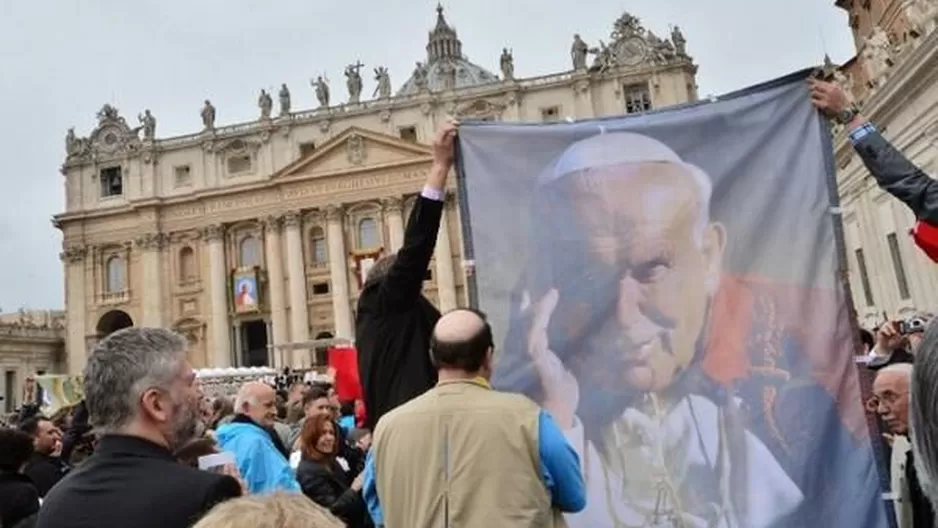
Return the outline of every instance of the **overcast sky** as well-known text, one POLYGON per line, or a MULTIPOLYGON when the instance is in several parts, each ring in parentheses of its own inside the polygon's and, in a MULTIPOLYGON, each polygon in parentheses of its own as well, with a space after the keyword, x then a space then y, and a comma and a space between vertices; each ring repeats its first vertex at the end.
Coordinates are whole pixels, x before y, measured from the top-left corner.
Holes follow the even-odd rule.
MULTIPOLYGON (((0 173, 3 185, 0 201, 0 310, 63 307, 63 277, 60 260, 61 234, 50 223, 51 216, 64 209, 63 179, 58 170, 63 159, 65 131, 72 125, 80 137, 92 131, 96 113, 105 102, 115 105, 132 125, 138 112, 149 107, 158 120, 157 137, 196 132, 200 127, 201 101, 209 97, 217 108, 219 126, 255 118, 257 90, 289 83, 295 110, 315 107, 309 77, 325 71, 333 82, 333 100, 344 97, 343 66, 361 59, 370 75, 373 66, 388 65, 395 90, 410 75, 415 61, 424 59, 427 31, 434 25, 436 0, 275 0, 267 2, 252 0, 4 0, 0 13, 0 173)), ((497 73, 500 48, 513 47, 517 77, 537 76, 568 69, 572 33, 579 32, 589 43, 608 38, 612 23, 626 9, 643 20, 645 26, 664 37, 670 24, 680 25, 688 41, 688 50, 699 65, 698 83, 702 95, 728 92, 819 63, 826 51, 837 62, 846 61, 854 52, 845 13, 833 6, 834 0, 485 0, 451 0, 443 2, 449 22, 456 27, 469 59, 497 73)), ((371 95, 375 85, 368 74, 362 95, 371 95)))

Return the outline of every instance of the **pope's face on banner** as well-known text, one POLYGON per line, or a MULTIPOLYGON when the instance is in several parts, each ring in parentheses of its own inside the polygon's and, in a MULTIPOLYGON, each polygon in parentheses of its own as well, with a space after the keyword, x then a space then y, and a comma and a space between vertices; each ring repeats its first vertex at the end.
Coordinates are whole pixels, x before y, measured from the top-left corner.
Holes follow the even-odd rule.
POLYGON ((717 288, 725 239, 722 227, 708 221, 708 207, 700 201, 703 194, 687 166, 669 163, 647 163, 612 166, 574 176, 572 201, 576 206, 575 217, 587 240, 587 265, 612 270, 617 282, 613 307, 604 313, 605 321, 587 340, 586 361, 593 372, 608 372, 610 384, 625 379, 632 388, 643 392, 662 390, 671 385, 676 374, 688 366, 693 358, 706 321, 708 302, 717 288))

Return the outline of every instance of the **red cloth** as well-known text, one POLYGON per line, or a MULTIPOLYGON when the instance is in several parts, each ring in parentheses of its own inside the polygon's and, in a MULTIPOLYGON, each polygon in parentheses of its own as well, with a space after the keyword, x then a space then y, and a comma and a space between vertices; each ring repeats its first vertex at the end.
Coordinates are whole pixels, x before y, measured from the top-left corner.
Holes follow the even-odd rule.
POLYGON ((919 220, 915 225, 912 231, 913 238, 916 244, 934 261, 938 262, 938 227, 919 220))
POLYGON ((363 400, 357 399, 355 402, 355 407, 354 407, 356 423, 356 427, 361 429, 364 425, 366 418, 366 412, 363 400))
POLYGON ((330 347, 328 350, 328 365, 335 370, 335 388, 340 401, 353 401, 362 398, 362 388, 360 382, 357 361, 357 351, 354 347, 346 346, 339 347, 330 347))

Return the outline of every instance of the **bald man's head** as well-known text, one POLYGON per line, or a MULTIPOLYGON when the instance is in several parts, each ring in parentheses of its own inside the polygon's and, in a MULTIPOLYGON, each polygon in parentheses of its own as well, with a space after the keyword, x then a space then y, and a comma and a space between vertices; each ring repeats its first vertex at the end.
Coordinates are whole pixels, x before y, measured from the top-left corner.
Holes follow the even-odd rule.
POLYGON ((460 370, 471 374, 480 372, 490 358, 493 347, 493 338, 491 329, 484 313, 471 309, 458 309, 447 313, 440 318, 433 331, 430 344, 432 360, 439 369, 460 370))
POLYGON ((277 416, 276 399, 276 392, 273 388, 266 384, 261 382, 248 382, 242 386, 238 393, 235 404, 235 409, 237 413, 243 414, 249 417, 257 423, 266 426, 272 426, 275 421, 277 416))

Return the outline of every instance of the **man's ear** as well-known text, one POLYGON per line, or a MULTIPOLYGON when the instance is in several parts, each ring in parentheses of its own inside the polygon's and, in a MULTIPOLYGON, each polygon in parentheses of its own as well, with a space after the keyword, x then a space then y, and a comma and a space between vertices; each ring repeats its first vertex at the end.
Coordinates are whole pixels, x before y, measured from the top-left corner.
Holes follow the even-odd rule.
POLYGON ((494 347, 489 347, 486 353, 482 366, 482 370, 490 375, 491 375, 493 371, 494 361, 494 347))
POLYGON ((166 405, 162 397, 162 392, 156 389, 149 389, 142 394, 141 399, 141 405, 142 411, 150 420, 158 422, 164 422, 169 420, 170 409, 166 405))
POLYGON ((726 243, 726 230, 722 224, 714 222, 708 225, 704 234, 702 244, 702 251, 705 259, 706 273, 705 284, 707 292, 710 296, 715 295, 719 287, 722 270, 722 264, 726 243))

